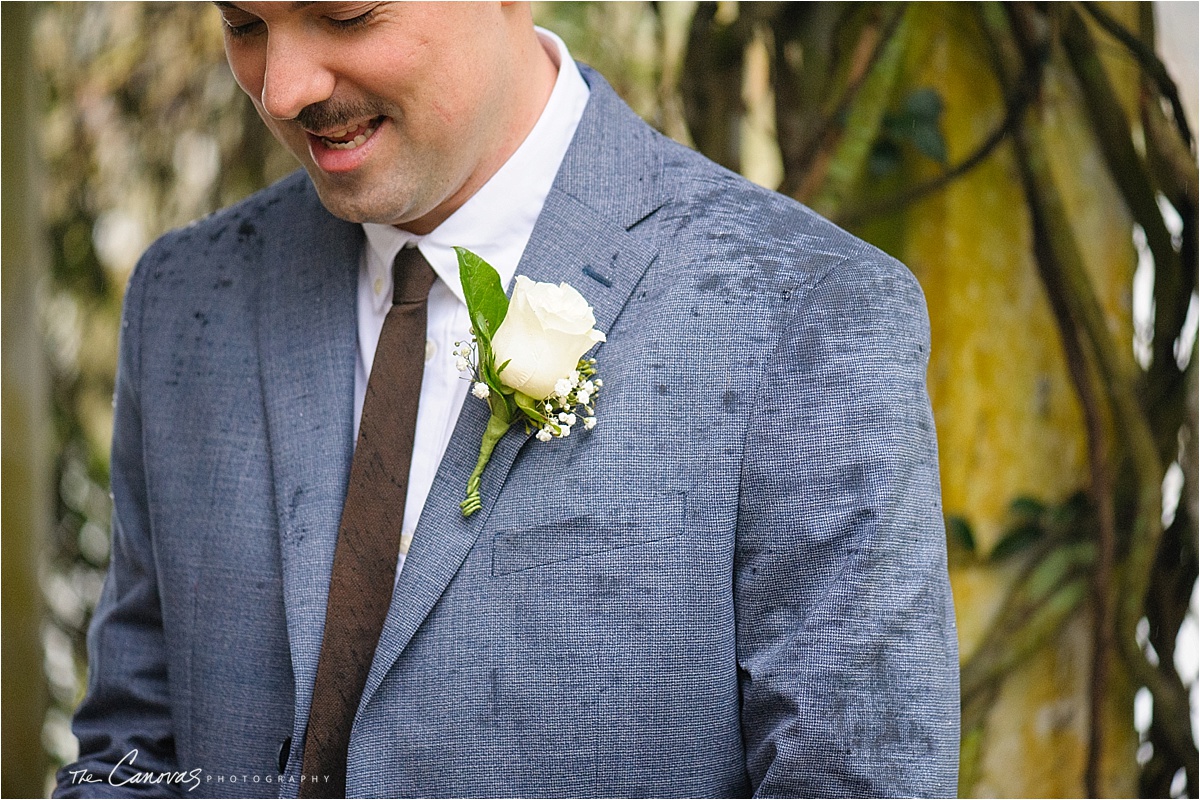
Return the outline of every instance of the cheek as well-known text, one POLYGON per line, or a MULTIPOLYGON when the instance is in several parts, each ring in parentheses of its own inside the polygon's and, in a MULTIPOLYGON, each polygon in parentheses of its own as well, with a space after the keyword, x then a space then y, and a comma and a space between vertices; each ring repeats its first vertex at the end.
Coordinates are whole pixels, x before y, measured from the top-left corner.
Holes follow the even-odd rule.
POLYGON ((232 42, 227 34, 225 46, 227 60, 236 81, 242 89, 257 105, 262 95, 264 68, 265 60, 255 49, 245 44, 232 42))
POLYGON ((495 135, 496 120, 501 119, 503 102, 489 89, 486 76, 479 76, 466 73, 459 82, 441 81, 437 91, 431 94, 429 104, 430 112, 429 128, 438 130, 446 141, 456 148, 478 148, 482 141, 495 135))

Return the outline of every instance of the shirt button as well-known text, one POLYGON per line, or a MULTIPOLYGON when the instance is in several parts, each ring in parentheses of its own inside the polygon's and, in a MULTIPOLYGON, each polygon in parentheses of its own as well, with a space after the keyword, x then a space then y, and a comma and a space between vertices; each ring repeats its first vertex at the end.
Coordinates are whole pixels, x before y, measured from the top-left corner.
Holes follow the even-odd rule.
POLYGON ((437 344, 432 340, 427 340, 425 350, 425 361, 428 362, 434 358, 437 350, 437 344))
POLYGON ((373 287, 375 294, 377 295, 381 293, 383 289, 383 282, 381 278, 376 278, 374 282, 373 287))

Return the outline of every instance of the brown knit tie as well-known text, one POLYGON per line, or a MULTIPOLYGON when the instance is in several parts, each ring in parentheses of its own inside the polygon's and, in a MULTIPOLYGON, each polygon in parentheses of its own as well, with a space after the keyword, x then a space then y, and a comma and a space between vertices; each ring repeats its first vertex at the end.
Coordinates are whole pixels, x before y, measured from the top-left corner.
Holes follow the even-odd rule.
POLYGON ((427 299, 436 275, 416 247, 400 249, 393 266, 394 302, 385 319, 369 377, 333 563, 324 631, 302 761, 302 773, 309 778, 300 784, 299 797, 345 797, 349 735, 393 593, 426 348, 427 299))

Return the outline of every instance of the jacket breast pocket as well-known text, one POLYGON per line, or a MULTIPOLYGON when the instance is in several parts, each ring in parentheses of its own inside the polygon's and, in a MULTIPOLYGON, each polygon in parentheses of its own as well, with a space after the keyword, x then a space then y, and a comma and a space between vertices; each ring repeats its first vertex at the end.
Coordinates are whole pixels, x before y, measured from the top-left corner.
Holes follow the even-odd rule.
POLYGON ((677 536, 683 529, 687 493, 678 490, 629 501, 619 506, 603 508, 597 507, 562 517, 519 527, 509 527, 496 532, 492 543, 492 575, 498 576, 677 536))

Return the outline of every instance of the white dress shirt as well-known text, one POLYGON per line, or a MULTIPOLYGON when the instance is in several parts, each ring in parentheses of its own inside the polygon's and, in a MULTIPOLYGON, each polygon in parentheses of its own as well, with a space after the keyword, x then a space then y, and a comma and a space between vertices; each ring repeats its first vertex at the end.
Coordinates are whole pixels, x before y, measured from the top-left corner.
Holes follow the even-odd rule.
MULTIPOLYGON (((363 223, 367 241, 360 267, 357 294, 358 354, 355 381, 354 429, 356 442, 367 383, 385 316, 392 302, 392 262, 402 246, 417 246, 438 275, 428 300, 426 356, 419 403, 397 574, 403 566, 414 531, 470 386, 469 378, 455 369, 455 343, 469 341, 469 320, 460 282, 455 245, 474 251, 496 268, 505 287, 511 280, 587 103, 589 90, 561 38, 538 27, 538 37, 559 70, 552 93, 535 126, 517 150, 481 188, 437 228, 421 237, 388 225, 363 223)), ((468 475, 462 475, 464 497, 468 475)))

